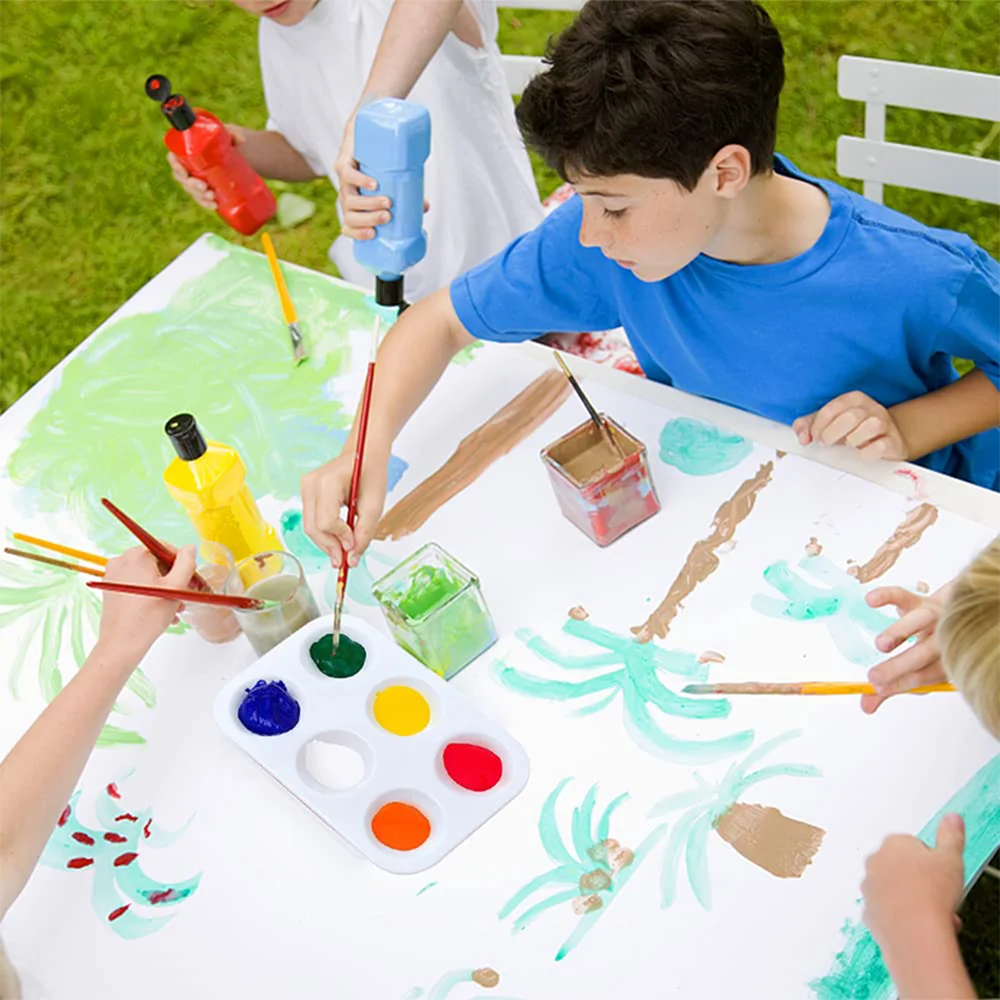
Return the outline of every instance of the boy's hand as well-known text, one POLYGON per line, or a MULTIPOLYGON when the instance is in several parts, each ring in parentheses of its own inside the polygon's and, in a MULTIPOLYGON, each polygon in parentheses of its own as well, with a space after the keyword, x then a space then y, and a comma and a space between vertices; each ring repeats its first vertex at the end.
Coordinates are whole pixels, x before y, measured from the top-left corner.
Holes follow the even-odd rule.
MULTIPOLYGON (((346 124, 342 144, 333 166, 338 178, 338 196, 342 214, 342 233, 352 239, 361 240, 373 239, 375 235, 375 226, 387 223, 391 220, 391 200, 384 196, 361 195, 361 189, 375 191, 378 186, 376 180, 362 173, 354 156, 354 129, 355 117, 353 114, 346 124)), ((425 198, 424 211, 428 211, 430 205, 425 198)))
MULTIPOLYGON (((104 592, 98 644, 127 650, 141 658, 153 643, 175 619, 181 605, 176 601, 125 594, 104 592)), ((195 571, 195 551, 191 545, 178 552, 174 565, 169 573, 161 576, 156 560, 144 547, 135 547, 110 560, 105 571, 106 582, 127 583, 186 590, 195 571)))
POLYGON ((864 898, 864 922, 889 959, 897 960, 903 952, 920 947, 921 938, 930 930, 944 926, 956 931, 960 925, 956 910, 961 900, 964 887, 963 853, 965 841, 964 822, 959 814, 948 814, 941 819, 936 836, 936 847, 930 848, 917 838, 909 835, 893 835, 887 838, 877 852, 867 859, 865 878, 861 887, 864 898))
POLYGON ((866 595, 866 602, 870 607, 878 608, 894 604, 902 617, 876 637, 875 644, 880 653, 890 653, 915 636, 917 642, 869 671, 868 679, 876 688, 877 694, 861 696, 861 708, 867 714, 873 713, 888 697, 922 686, 944 682, 946 678, 940 656, 940 648, 935 632, 937 621, 950 590, 950 583, 926 598, 899 587, 875 588, 866 595))
MULTIPOLYGON (((198 204, 207 210, 216 211, 218 207, 214 193, 205 182, 190 175, 180 161, 172 152, 168 152, 167 159, 174 177, 194 200, 198 204)), ((228 124, 224 126, 232 136, 233 144, 238 146, 245 142, 249 131, 241 126, 228 124)))
POLYGON ((346 452, 304 476, 301 483, 303 506, 303 526, 309 538, 328 555, 334 568, 340 568, 343 554, 347 554, 349 567, 357 566, 374 533, 383 509, 387 490, 387 460, 381 461, 369 447, 366 451, 357 498, 357 516, 353 533, 341 516, 342 508, 346 507, 349 499, 354 458, 353 451, 346 452))
POLYGON ((815 442, 827 446, 845 444, 856 449, 863 457, 878 460, 905 461, 910 457, 908 445, 889 411, 870 397, 858 391, 852 391, 836 398, 814 413, 799 418, 791 425, 801 445, 807 445, 815 442))

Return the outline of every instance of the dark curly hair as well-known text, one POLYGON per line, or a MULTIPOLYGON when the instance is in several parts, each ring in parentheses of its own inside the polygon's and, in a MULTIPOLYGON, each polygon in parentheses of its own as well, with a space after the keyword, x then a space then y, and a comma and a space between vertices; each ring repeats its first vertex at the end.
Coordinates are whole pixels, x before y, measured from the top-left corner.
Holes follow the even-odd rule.
POLYGON ((555 40, 550 40, 545 60, 549 68, 529 82, 517 109, 517 119, 526 140, 565 179, 568 170, 592 176, 626 174, 673 179, 691 191, 713 157, 726 144, 738 144, 750 151, 753 174, 770 171, 774 152, 779 96, 784 82, 783 47, 778 32, 764 8, 750 0, 588 0, 577 19, 555 40))

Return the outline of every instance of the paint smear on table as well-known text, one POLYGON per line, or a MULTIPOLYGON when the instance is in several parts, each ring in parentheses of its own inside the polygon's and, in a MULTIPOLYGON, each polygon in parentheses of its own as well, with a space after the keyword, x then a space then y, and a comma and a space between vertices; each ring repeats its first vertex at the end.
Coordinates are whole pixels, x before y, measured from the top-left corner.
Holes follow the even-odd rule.
POLYGON ((659 801, 649 812, 650 818, 660 818, 683 810, 672 827, 663 852, 661 872, 661 906, 669 907, 676 897, 679 865, 683 853, 687 876, 695 898, 705 910, 711 909, 712 897, 708 858, 708 841, 713 830, 745 858, 772 875, 783 878, 799 878, 820 847, 824 834, 822 829, 788 817, 775 808, 743 803, 738 800, 748 788, 760 782, 780 777, 818 777, 821 773, 811 764, 787 763, 756 767, 762 759, 780 745, 798 737, 801 731, 792 730, 759 744, 743 760, 733 764, 716 784, 711 783, 695 772, 695 789, 674 793, 659 801))
POLYGON ((384 515, 378 525, 375 536, 379 540, 405 538, 421 527, 436 510, 471 484, 489 467, 537 429, 559 408, 570 392, 570 385, 559 371, 549 371, 540 376, 487 421, 463 439, 454 453, 442 467, 401 500, 384 515))
POLYGON ((724 431, 710 424, 686 418, 678 418, 670 421, 664 426, 660 436, 660 457, 663 462, 677 468, 685 474, 697 476, 713 475, 732 469, 750 455, 754 445, 744 437, 724 431))
POLYGON ((862 584, 869 583, 889 570, 896 562, 904 550, 916 545, 921 539, 925 531, 937 521, 939 511, 933 505, 925 503, 910 511, 891 537, 881 545, 874 555, 863 565, 852 565, 847 571, 862 584))
POLYGON ((707 679, 708 669, 693 653, 660 649, 655 643, 640 643, 637 639, 617 634, 586 621, 567 620, 561 631, 596 646, 601 652, 581 656, 563 652, 529 630, 518 630, 517 637, 536 655, 551 664, 577 675, 582 670, 597 672, 583 680, 550 679, 526 673, 501 661, 495 667, 496 678, 507 688, 530 697, 566 702, 598 696, 575 711, 579 717, 603 710, 621 696, 626 731, 641 748, 665 759, 685 763, 706 763, 747 750, 753 741, 753 730, 740 731, 710 740, 681 739, 672 735, 652 716, 651 707, 667 715, 693 719, 711 720, 727 718, 732 708, 728 700, 679 695, 665 685, 663 678, 670 673, 698 683, 707 679))
POLYGON ((774 462, 767 462, 761 466, 756 475, 742 483, 735 493, 719 507, 715 515, 711 534, 694 544, 683 566, 662 601, 645 622, 632 629, 639 642, 648 642, 655 636, 664 639, 683 601, 719 567, 719 560, 716 550, 732 538, 738 525, 750 515, 759 494, 771 480, 774 462))
POLYGON ((154 824, 151 809, 131 813, 124 806, 117 785, 112 782, 97 798, 96 812, 103 829, 88 828, 79 819, 75 808, 82 792, 76 791, 59 819, 40 859, 41 864, 51 868, 72 872, 85 872, 92 876, 91 904, 100 919, 120 938, 131 940, 156 932, 174 917, 168 911, 195 893, 202 874, 177 882, 163 882, 150 878, 143 872, 140 857, 150 849, 170 847, 184 832, 188 824, 175 832, 163 831, 154 824))
MULTIPOLYGON (((966 843, 964 853, 965 882, 968 886, 993 854, 1000 839, 1000 797, 996 794, 1000 783, 1000 754, 980 769, 925 825, 917 835, 925 844, 934 845, 938 825, 945 814, 956 812, 962 815, 966 825, 966 843)), ((889 1000, 896 993, 878 946, 861 920, 860 915, 846 920, 843 926, 844 946, 835 956, 831 968, 825 975, 810 982, 809 986, 820 1000, 846 1000, 851 997, 866 1000, 889 1000)))

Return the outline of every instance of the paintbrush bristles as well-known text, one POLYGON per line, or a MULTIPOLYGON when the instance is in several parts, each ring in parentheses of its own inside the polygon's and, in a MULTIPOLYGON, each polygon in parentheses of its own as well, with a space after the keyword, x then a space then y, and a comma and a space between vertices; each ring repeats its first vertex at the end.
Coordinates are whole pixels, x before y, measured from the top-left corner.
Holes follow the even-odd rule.
POLYGON ((590 418, 608 444, 623 462, 626 457, 619 443, 605 420, 603 420, 591 403, 579 383, 558 351, 554 351, 555 358, 563 373, 585 407, 590 418))

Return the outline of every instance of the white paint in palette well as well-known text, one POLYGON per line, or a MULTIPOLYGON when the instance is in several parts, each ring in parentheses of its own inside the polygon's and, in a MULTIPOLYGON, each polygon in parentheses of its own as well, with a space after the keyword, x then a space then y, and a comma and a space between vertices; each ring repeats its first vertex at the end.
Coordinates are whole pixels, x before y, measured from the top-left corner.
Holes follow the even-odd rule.
POLYGON ((310 776, 322 786, 332 791, 343 791, 352 788, 361 782, 365 776, 367 768, 364 756, 355 746, 349 745, 351 734, 324 734, 310 741, 304 748, 305 758, 305 769, 310 776))

